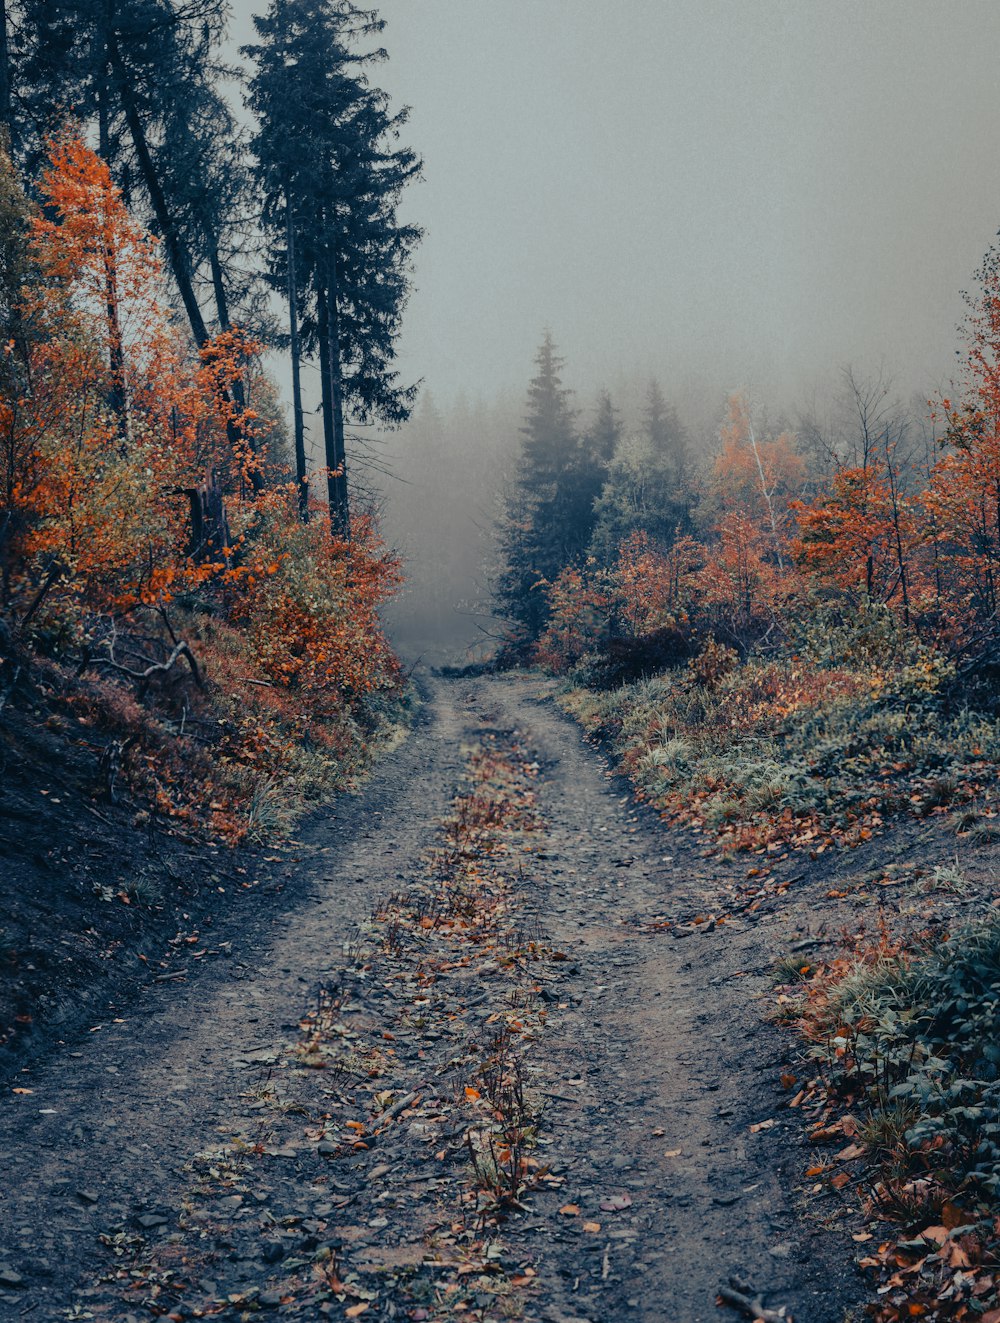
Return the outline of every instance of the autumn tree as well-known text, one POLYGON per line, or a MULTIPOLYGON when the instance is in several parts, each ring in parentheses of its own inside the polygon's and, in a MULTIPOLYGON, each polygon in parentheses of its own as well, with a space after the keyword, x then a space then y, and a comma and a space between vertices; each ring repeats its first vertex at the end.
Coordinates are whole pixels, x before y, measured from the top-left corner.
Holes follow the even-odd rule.
POLYGON ((779 568, 784 568, 786 556, 785 546, 791 525, 789 504, 803 493, 807 475, 804 461, 798 452, 794 435, 785 430, 774 437, 763 431, 755 418, 749 396, 738 392, 729 398, 726 418, 720 430, 720 450, 712 469, 705 512, 717 521, 726 513, 738 513, 765 528, 772 554, 779 568))
POLYGON ((950 609, 963 621, 968 642, 980 661, 991 654, 997 634, 996 622, 1000 607, 1000 249, 990 249, 977 273, 978 292, 968 298, 969 310, 965 328, 964 376, 959 400, 944 399, 945 451, 935 467, 922 505, 934 528, 935 572, 942 578, 950 609))

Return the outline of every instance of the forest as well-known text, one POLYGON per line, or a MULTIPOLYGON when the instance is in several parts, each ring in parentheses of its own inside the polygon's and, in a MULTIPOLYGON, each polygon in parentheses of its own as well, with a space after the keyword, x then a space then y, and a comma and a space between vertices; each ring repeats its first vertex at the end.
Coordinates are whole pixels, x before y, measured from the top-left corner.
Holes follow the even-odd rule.
MULTIPOLYGON (((485 148, 470 163, 451 65, 416 83, 445 117, 447 149, 406 99, 406 72, 428 56, 408 22, 345 0, 5 0, 0 12, 0 1155, 0 1316, 108 1320, 294 1317, 602 1323, 744 1317, 761 1323, 1000 1323, 1000 801, 1000 246, 970 268, 947 381, 915 361, 896 372, 864 346, 805 381, 790 349, 784 385, 730 351, 727 326, 689 327, 692 346, 719 348, 700 377, 646 333, 638 289, 585 336, 529 254, 549 231, 572 248, 571 177, 534 188, 530 133, 495 169, 524 171, 525 197, 497 212, 490 253, 469 197, 444 196, 483 272, 434 322, 428 300, 450 287, 422 191, 449 151, 480 188, 485 148), (471 364, 501 325, 524 376, 478 380, 471 364), (525 258, 507 305, 489 282, 505 237, 525 258)), ((707 79, 721 50, 750 88, 753 61, 681 0, 661 10, 642 1, 639 28, 665 43, 692 21, 707 79)), ((528 52, 583 119, 591 84, 569 93, 548 44, 606 39, 592 0, 572 35, 555 0, 528 52)), ((525 18, 518 0, 487 16, 434 0, 425 22, 461 27, 525 18)), ((639 192, 615 213, 615 241, 656 230, 639 192)), ((645 89, 631 74, 600 115, 623 129, 645 89)), ((764 0, 727 18, 749 38, 788 7, 764 0)), ((726 213, 734 250, 753 255, 761 232, 726 213)), ((482 81, 483 111, 464 107, 485 143, 495 87, 482 81)), ((945 7, 919 0, 918 46, 945 7)), ((584 168, 588 190, 618 174, 609 160, 584 168)), ((875 28, 902 43, 886 3, 875 28)))

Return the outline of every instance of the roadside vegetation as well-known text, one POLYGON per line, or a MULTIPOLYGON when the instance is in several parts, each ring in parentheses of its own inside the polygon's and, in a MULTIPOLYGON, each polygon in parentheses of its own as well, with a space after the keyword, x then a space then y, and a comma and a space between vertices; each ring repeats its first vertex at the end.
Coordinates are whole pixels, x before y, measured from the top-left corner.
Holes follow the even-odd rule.
POLYGON ((400 737, 410 700, 407 679, 383 631, 380 612, 402 583, 400 561, 381 541, 374 503, 347 479, 352 425, 399 423, 414 397, 392 367, 417 230, 397 218, 397 202, 421 163, 396 141, 405 122, 371 78, 382 20, 351 5, 276 0, 261 17, 240 78, 222 62, 228 6, 34 4, 12 6, 0 51, 0 845, 3 851, 0 1048, 28 1035, 44 1004, 68 1001, 120 946, 131 955, 145 932, 187 924, 195 907, 191 881, 214 873, 217 850, 281 841, 308 807, 358 784, 375 755, 400 737), (321 460, 308 465, 301 372, 316 370, 321 460), (287 351, 294 383, 287 421, 270 368, 287 351), (189 846, 205 867, 179 862, 189 846), (231 98, 246 102, 245 125, 231 98))
POLYGON ((871 1228, 855 1236, 877 1278, 876 1319, 999 1319, 997 1008, 1000 1002, 994 845, 1000 838, 996 781, 1000 758, 996 590, 1000 553, 1000 256, 990 253, 969 311, 961 382, 954 398, 904 408, 883 379, 844 373, 842 405, 832 425, 772 423, 744 393, 732 396, 709 459, 696 464, 688 436, 654 382, 638 434, 624 436, 611 402, 602 396, 589 431, 578 426, 550 340, 543 345, 529 396, 521 470, 509 499, 499 596, 511 623, 500 661, 532 665, 560 678, 559 700, 632 782, 636 795, 712 853, 743 867, 746 882, 718 899, 717 912, 781 902, 789 887, 845 875, 846 851, 857 851, 853 882, 828 890, 815 909, 824 949, 838 899, 855 894, 860 909, 823 958, 790 955, 778 971, 777 1015, 800 1033, 807 1064, 789 1078, 817 1145, 840 1145, 831 1157, 821 1148, 811 1175, 858 1192, 871 1228))

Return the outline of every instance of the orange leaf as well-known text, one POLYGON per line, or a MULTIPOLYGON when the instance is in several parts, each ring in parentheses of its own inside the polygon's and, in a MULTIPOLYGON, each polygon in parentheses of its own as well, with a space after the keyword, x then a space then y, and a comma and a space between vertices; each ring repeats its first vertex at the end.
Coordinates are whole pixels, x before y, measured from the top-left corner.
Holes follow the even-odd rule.
POLYGON ((558 1210, 560 1214, 567 1216, 577 1216, 580 1212, 579 1206, 575 1204, 566 1204, 558 1210))

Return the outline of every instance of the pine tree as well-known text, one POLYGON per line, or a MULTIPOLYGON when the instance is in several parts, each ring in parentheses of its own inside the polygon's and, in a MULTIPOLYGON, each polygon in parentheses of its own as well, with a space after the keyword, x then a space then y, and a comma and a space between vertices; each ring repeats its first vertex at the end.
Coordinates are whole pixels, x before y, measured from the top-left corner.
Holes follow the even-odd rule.
POLYGON ((647 394, 641 433, 619 439, 608 467, 607 479, 595 507, 595 526, 591 549, 597 560, 606 566, 615 563, 620 546, 633 533, 642 532, 663 548, 669 547, 677 536, 690 531, 691 492, 687 437, 674 409, 666 401, 657 383, 653 380, 647 394))
MULTIPOLYGON (((409 264, 420 230, 397 220, 397 206, 405 185, 418 176, 422 165, 412 150, 395 146, 409 112, 392 113, 385 93, 369 84, 365 69, 387 58, 384 49, 358 51, 357 44, 379 35, 386 25, 374 11, 358 9, 350 0, 273 0, 266 16, 254 19, 260 42, 244 49, 257 65, 248 100, 259 121, 254 143, 258 177, 265 199, 264 217, 272 282, 287 295, 294 376, 304 351, 319 355, 331 530, 346 538, 350 528, 344 418, 395 426, 408 417, 416 388, 401 385, 393 364, 402 311, 409 291, 409 264)), ((297 405, 296 446, 299 482, 305 482, 300 409, 297 405)))
POLYGON ((601 447, 607 445, 606 428, 615 426, 609 400, 603 423, 604 431, 578 438, 569 391, 562 386, 562 362, 547 331, 537 355, 537 374, 529 385, 519 473, 507 501, 502 542, 503 568, 497 587, 498 596, 509 616, 533 639, 544 626, 548 609, 542 586, 553 581, 566 566, 582 561, 592 532, 594 499, 599 489, 602 468, 601 447))

